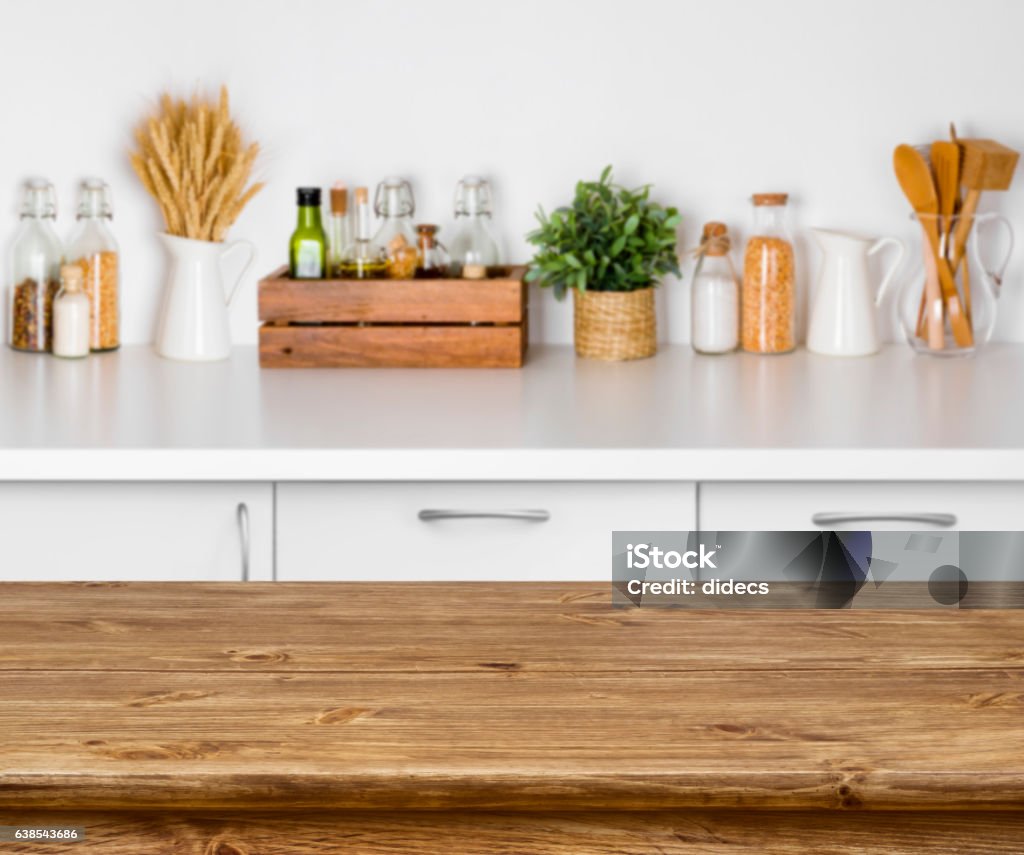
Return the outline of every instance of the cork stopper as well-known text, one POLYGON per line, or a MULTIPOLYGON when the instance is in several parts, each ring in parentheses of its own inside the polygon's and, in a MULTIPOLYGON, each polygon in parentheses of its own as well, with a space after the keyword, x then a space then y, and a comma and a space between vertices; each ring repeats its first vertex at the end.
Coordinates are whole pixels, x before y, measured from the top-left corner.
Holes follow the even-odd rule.
POLYGON ((704 255, 717 257, 726 255, 731 246, 727 226, 722 222, 712 221, 704 224, 701 243, 706 247, 704 255))
POLYGON ((332 214, 339 216, 343 216, 347 215, 348 207, 348 190, 346 185, 342 182, 337 182, 330 188, 330 205, 332 214))
POLYGON ((368 187, 355 187, 355 198, 356 204, 364 204, 368 203, 368 187))
POLYGON ((436 235, 439 230, 439 226, 432 224, 417 224, 415 228, 417 232, 419 245, 424 248, 433 248, 435 245, 436 235))
POLYGON ((759 193, 753 195, 753 204, 756 206, 779 206, 786 205, 788 201, 788 193, 759 193))
POLYGON ((60 267, 60 273, 61 283, 67 291, 72 292, 83 290, 84 284, 84 273, 82 267, 78 264, 65 264, 60 267))

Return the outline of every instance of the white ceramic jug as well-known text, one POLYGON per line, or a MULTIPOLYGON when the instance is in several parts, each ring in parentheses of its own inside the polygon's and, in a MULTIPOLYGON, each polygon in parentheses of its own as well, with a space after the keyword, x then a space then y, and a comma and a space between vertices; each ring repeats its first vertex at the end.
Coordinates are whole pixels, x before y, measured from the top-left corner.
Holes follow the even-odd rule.
POLYGON ((862 356, 876 353, 880 348, 875 311, 902 260, 905 250, 904 244, 895 238, 887 237, 876 240, 840 231, 811 229, 824 255, 813 294, 807 342, 808 349, 819 354, 842 356, 862 356), (867 259, 887 245, 898 247, 897 256, 885 274, 876 294, 872 286, 867 259))
POLYGON ((189 361, 214 361, 229 358, 231 347, 228 308, 244 275, 255 259, 255 246, 249 241, 241 240, 228 243, 202 241, 161 234, 161 239, 168 253, 170 266, 162 303, 154 346, 159 355, 169 359, 189 361), (225 291, 222 263, 225 257, 239 249, 246 249, 249 256, 229 293, 225 291))

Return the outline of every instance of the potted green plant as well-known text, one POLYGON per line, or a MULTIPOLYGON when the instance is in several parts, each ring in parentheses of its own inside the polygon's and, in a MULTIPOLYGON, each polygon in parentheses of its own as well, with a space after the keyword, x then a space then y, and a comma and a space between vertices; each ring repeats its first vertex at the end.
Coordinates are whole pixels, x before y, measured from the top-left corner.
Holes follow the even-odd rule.
POLYGON ((650 184, 633 190, 612 183, 612 167, 608 166, 596 182, 578 182, 572 205, 554 210, 549 217, 542 208, 538 212, 539 227, 526 237, 538 249, 525 279, 553 289, 557 299, 563 299, 570 289, 574 299, 574 335, 576 351, 579 356, 609 360, 625 360, 652 356, 657 350, 656 323, 653 290, 660 277, 668 273, 680 274, 676 245, 680 215, 674 207, 664 207, 650 200, 650 184))

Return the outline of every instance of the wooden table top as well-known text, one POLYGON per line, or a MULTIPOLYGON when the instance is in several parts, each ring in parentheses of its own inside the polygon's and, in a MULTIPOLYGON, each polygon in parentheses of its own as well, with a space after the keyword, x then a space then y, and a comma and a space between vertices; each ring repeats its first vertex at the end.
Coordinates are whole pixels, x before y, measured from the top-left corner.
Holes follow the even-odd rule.
POLYGON ((811 809, 1017 809, 1024 806, 1024 611, 703 612, 612 608, 607 584, 20 584, 0 584, 0 807, 322 809, 652 810, 682 808, 811 809))

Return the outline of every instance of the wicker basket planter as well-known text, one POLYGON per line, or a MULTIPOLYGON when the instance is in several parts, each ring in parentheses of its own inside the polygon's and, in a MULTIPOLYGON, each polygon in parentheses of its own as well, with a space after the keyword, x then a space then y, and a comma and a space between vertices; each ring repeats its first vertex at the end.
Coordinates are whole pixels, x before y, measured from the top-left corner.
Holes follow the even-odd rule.
POLYGON ((657 350, 656 321, 653 286, 629 292, 593 291, 580 292, 573 288, 574 310, 574 336, 576 354, 582 357, 611 361, 638 359, 653 356, 657 350))

